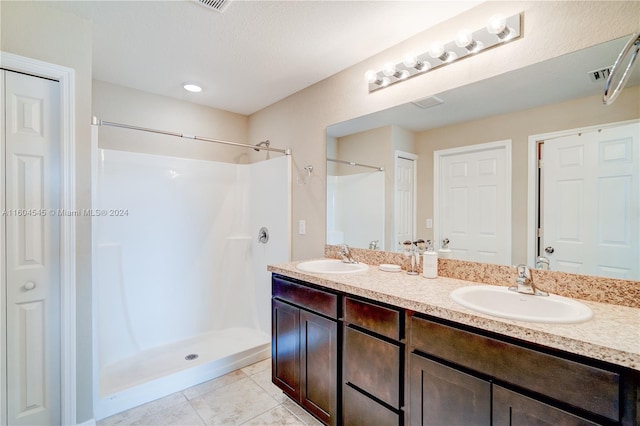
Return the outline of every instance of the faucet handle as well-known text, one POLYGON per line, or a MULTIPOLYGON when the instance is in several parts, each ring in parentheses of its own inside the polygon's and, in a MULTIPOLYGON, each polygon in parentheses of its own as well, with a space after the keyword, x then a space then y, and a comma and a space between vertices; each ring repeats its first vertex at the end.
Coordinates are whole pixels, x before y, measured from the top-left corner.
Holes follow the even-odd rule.
POLYGON ((517 266, 517 277, 526 280, 530 280, 531 278, 531 273, 527 265, 521 264, 517 266))

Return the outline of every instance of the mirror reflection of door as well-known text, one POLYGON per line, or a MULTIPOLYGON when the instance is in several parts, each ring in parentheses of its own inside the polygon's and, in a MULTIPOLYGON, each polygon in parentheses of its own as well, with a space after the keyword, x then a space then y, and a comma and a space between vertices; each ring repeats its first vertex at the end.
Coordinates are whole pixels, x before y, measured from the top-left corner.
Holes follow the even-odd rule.
POLYGON ((542 183, 540 202, 544 205, 539 253, 549 259, 552 270, 634 280, 640 279, 640 122, 594 130, 556 138, 549 138, 543 142, 542 183))
POLYGON ((417 170, 416 165, 417 155, 405 152, 396 151, 395 156, 395 178, 394 211, 394 247, 396 251, 401 251, 403 242, 408 240, 413 241, 417 238, 416 234, 415 213, 416 199, 415 178, 417 170))
POLYGON ((511 264, 511 140, 444 150, 434 151, 434 196, 435 216, 434 230, 435 246, 440 248, 440 242, 444 237, 450 240, 449 246, 453 259, 499 264, 511 264))

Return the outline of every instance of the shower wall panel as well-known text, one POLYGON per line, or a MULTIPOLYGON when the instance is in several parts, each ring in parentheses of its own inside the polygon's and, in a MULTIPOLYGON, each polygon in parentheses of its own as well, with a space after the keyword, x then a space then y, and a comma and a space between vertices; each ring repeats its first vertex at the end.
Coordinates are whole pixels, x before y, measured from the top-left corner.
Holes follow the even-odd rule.
POLYGON ((282 156, 277 158, 252 164, 248 166, 251 172, 250 181, 250 188, 251 212, 250 216, 251 242, 256 291, 256 309, 260 331, 271 334, 271 273, 266 269, 266 265, 270 264, 286 262, 290 260, 291 234, 291 205, 290 201, 291 163, 291 156, 282 156), (258 234, 261 227, 266 227, 269 234, 269 239, 267 243, 259 243, 258 234))
POLYGON ((270 224, 271 217, 288 220, 288 201, 272 204, 267 193, 282 193, 285 201, 289 199, 288 173, 279 159, 253 165, 239 165, 100 149, 94 210, 96 258, 96 328, 98 339, 98 364, 100 368, 134 355, 139 352, 213 331, 235 327, 246 327, 268 331, 269 323, 263 311, 269 299, 265 289, 269 284, 266 268, 266 261, 288 261, 289 224, 270 225, 276 232, 265 247, 253 248, 259 228, 251 222, 270 224), (252 189, 252 185, 273 180, 272 188, 252 189), (276 242, 285 244, 284 253, 276 250, 276 242), (256 201, 251 198, 259 193, 269 198, 256 201), (285 175, 272 178, 272 173, 285 175), (252 252, 261 253, 259 260, 252 252))
POLYGON ((379 241, 378 247, 384 247, 385 203, 385 172, 371 172, 365 173, 327 177, 327 240, 329 244, 347 244, 354 247, 367 248, 371 241, 379 241))

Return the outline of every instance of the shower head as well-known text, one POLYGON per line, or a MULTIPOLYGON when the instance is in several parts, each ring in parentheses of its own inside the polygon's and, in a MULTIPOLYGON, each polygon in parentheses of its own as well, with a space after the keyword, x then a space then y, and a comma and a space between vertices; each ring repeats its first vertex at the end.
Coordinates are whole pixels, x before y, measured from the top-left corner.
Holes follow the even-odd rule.
MULTIPOLYGON (((269 140, 265 140, 265 141, 260 142, 255 146, 259 147, 264 145, 265 146, 268 148, 270 144, 270 142, 269 140)), ((260 149, 258 148, 254 148, 255 151, 260 151, 260 149)))

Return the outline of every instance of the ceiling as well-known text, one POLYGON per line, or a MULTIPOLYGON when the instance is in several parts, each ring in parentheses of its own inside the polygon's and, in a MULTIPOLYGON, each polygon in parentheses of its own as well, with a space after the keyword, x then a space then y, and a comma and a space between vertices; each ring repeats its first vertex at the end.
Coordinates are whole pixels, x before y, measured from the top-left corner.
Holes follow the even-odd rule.
POLYGON ((49 6, 89 19, 93 24, 93 78, 107 82, 247 115, 255 112, 384 50, 426 29, 478 5, 482 1, 385 1, 373 0, 343 1, 339 0, 307 1, 231 0, 223 12, 210 9, 193 0, 165 1, 147 0, 143 1, 52 1, 49 6), (203 88, 202 93, 192 94, 183 90, 182 84, 187 81, 199 83, 203 88))

